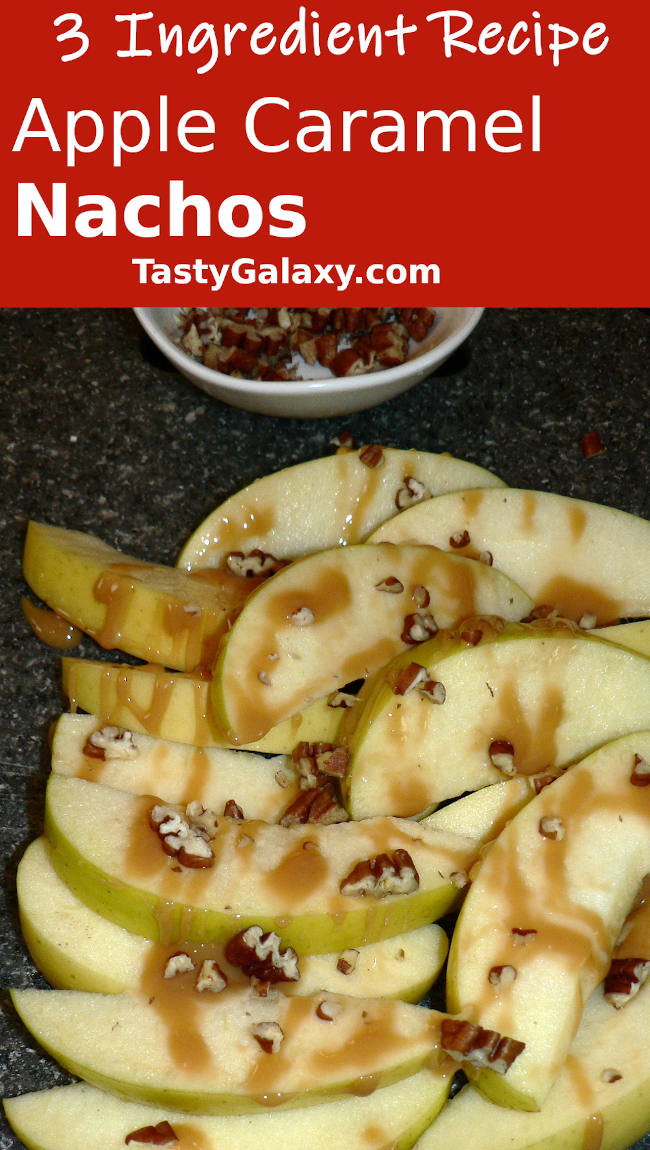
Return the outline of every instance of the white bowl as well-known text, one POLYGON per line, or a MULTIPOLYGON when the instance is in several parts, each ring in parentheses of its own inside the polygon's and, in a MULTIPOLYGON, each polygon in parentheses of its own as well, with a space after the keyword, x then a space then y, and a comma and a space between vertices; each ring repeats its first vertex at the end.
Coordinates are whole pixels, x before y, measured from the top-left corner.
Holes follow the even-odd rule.
POLYGON ((134 308, 134 312, 148 335, 176 368, 202 390, 230 405, 266 415, 297 418, 338 416, 375 406, 406 390, 429 375, 445 361, 469 335, 480 319, 483 308, 437 308, 436 320, 426 339, 415 347, 409 359, 401 365, 358 376, 335 377, 321 368, 303 368, 315 378, 302 378, 288 382, 246 380, 224 374, 206 366, 181 349, 176 342, 178 308, 134 308))

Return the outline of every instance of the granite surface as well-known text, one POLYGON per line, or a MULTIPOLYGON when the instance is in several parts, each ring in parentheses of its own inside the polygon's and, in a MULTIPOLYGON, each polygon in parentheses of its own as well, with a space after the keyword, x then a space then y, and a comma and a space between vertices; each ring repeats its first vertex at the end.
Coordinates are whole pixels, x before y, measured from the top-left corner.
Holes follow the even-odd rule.
MULTIPOLYGON (((0 312, 0 536, 2 577, 0 687, 0 813, 3 886, 0 943, 0 987, 42 985, 22 946, 16 915, 15 870, 23 849, 41 828, 48 725, 61 708, 56 654, 33 638, 20 611, 20 559, 25 523, 30 517, 94 532, 116 546, 151 560, 172 563, 188 534, 220 500, 262 473, 333 451, 331 437, 347 429, 357 440, 452 453, 497 471, 511 486, 534 487, 603 502, 650 518, 649 468, 650 312, 639 310, 488 310, 468 344, 435 376, 379 408, 344 419, 301 421, 272 419, 229 408, 203 394, 177 374, 144 339, 130 310, 7 310, 0 312), (606 451, 586 460, 579 444, 584 433, 598 431, 606 451)), ((3 991, 0 1021, 0 1095, 8 1095, 68 1080, 21 1029, 3 991)), ((0 1150, 19 1146, 2 1119, 0 1150)), ((78 653, 95 654, 92 643, 86 639, 78 653)))

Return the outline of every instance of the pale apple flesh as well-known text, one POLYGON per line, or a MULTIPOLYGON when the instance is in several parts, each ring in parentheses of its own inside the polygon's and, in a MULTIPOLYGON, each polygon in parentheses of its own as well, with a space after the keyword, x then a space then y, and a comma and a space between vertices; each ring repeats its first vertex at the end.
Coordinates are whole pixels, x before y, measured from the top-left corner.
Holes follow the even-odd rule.
POLYGON ((233 800, 246 818, 276 822, 301 793, 300 782, 292 762, 284 755, 269 757, 240 750, 195 747, 103 725, 92 715, 62 714, 56 723, 52 740, 52 772, 61 775, 81 778, 135 794, 146 795, 154 794, 166 803, 186 803, 198 799, 205 806, 222 813, 226 804, 233 800))
POLYGON ((251 590, 251 583, 225 572, 220 579, 207 583, 174 568, 148 563, 124 554, 91 535, 31 521, 28 526, 23 557, 23 574, 31 589, 58 614, 94 638, 104 648, 121 650, 140 658, 182 670, 211 665, 220 636, 251 590))
POLYGON ((222 566, 229 552, 259 549, 280 558, 294 558, 332 547, 362 542, 380 523, 398 513, 397 496, 411 479, 422 485, 422 497, 462 488, 503 486, 502 481, 484 469, 448 455, 384 448, 379 466, 371 467, 362 461, 362 451, 346 451, 290 467, 257 480, 225 501, 200 524, 181 552, 177 565, 191 571, 202 568, 222 566))
MULTIPOLYGON (((37 967, 54 987, 107 993, 136 992, 152 981, 154 971, 164 972, 169 958, 178 948, 178 944, 157 944, 114 924, 89 908, 62 882, 52 864, 45 839, 40 838, 32 842, 23 855, 17 871, 17 892, 23 937, 37 967)), ((447 936, 440 926, 431 923, 409 932, 344 954, 304 955, 299 962, 300 980, 282 984, 283 992, 309 995, 324 991, 358 997, 386 997, 418 1002, 439 974, 448 950, 447 936)), ((249 977, 226 960, 224 944, 193 944, 189 949, 194 969, 177 977, 191 983, 204 960, 216 960, 231 984, 249 985, 249 977)))
POLYGON ((420 820, 421 825, 435 827, 474 838, 483 845, 497 837, 514 815, 536 795, 535 779, 524 776, 518 776, 498 783, 492 783, 444 805, 420 820))
POLYGON ((371 541, 420 542, 474 556, 489 553, 495 566, 506 573, 529 593, 537 605, 545 605, 578 622, 586 614, 599 626, 650 614, 650 592, 648 588, 647 556, 650 551, 650 523, 636 516, 598 504, 546 492, 511 489, 478 489, 445 494, 406 510, 372 534, 371 541))
POLYGON ((650 791, 642 764, 650 763, 650 731, 629 734, 595 751, 548 786, 511 820, 473 872, 472 883, 454 931, 447 972, 447 1007, 485 1028, 506 1032, 526 1045, 507 1075, 467 1068, 478 1089, 497 1104, 528 1110, 539 1110, 559 1073, 577 1029, 586 1000, 605 975, 618 937, 650 865, 650 791))
POLYGON ((347 822, 331 825, 312 824, 287 826, 217 817, 208 847, 215 862, 199 869, 183 866, 166 852, 160 836, 151 826, 152 810, 158 804, 152 796, 136 796, 76 778, 52 775, 47 787, 45 827, 55 868, 63 880, 89 907, 127 929, 154 940, 220 941, 253 924, 276 933, 300 954, 337 952, 409 931, 433 921, 457 904, 460 893, 459 875, 466 873, 477 853, 475 841, 399 819, 368 820, 361 824, 347 822), (405 849, 419 877, 413 889, 364 895, 345 892, 345 881, 360 863, 405 849))
POLYGON ((339 548, 303 558, 278 572, 250 597, 222 643, 213 672, 211 699, 215 719, 234 742, 247 744, 316 699, 376 670, 404 649, 422 639, 421 627, 446 628, 476 613, 519 619, 528 613, 533 602, 515 584, 488 566, 427 547, 384 544, 339 548))
POLYGON ((206 1116, 152 1107, 119 1099, 84 1083, 44 1090, 5 1100, 6 1115, 16 1134, 30 1150, 124 1150, 127 1135, 167 1121, 177 1137, 174 1150, 224 1150, 224 1146, 239 1150, 288 1150, 294 1147, 315 1148, 326 1135, 328 1150, 346 1150, 361 1145, 366 1150, 410 1150, 421 1132, 433 1121, 447 1097, 450 1080, 438 1071, 423 1070, 392 1085, 374 1091, 367 1097, 341 1096, 319 1105, 291 1111, 270 1109, 261 1114, 206 1116))
POLYGON ((344 716, 338 739, 350 750, 349 768, 344 783, 346 806, 355 820, 388 812, 407 817, 430 810, 435 804, 505 778, 502 768, 493 762, 499 744, 510 743, 514 773, 531 775, 561 768, 607 740, 650 726, 650 660, 636 652, 598 639, 568 623, 551 625, 546 619, 537 623, 503 625, 486 620, 471 628, 439 636, 399 658, 363 686, 356 707, 344 716), (443 684, 445 701, 438 706, 417 688, 402 696, 394 691, 396 676, 411 659, 422 666, 431 680, 443 684))
POLYGON ((592 632, 596 637, 615 642, 650 657, 650 619, 643 619, 630 622, 596 629, 592 632))
POLYGON ((362 1092, 364 1083, 375 1088, 392 1084, 433 1063, 439 1053, 441 1015, 427 1008, 395 1001, 317 995, 312 997, 261 996, 252 990, 225 989, 218 993, 179 993, 172 979, 153 1001, 142 996, 92 994, 80 991, 20 990, 11 992, 15 1008, 32 1035, 62 1066, 88 1083, 127 1099, 199 1114, 242 1114, 280 1105, 295 1107, 318 1103, 336 1095, 362 1092))
MULTIPOLYGON (((109 724, 167 740, 200 747, 227 747, 232 745, 214 721, 211 710, 209 678, 189 673, 171 672, 157 665, 133 666, 65 656, 62 660, 62 683, 73 710, 80 709, 98 717, 102 725, 109 724)), ((290 754, 298 742, 334 742, 342 711, 329 705, 328 698, 324 697, 269 730, 262 738, 240 748, 275 754, 290 754)))

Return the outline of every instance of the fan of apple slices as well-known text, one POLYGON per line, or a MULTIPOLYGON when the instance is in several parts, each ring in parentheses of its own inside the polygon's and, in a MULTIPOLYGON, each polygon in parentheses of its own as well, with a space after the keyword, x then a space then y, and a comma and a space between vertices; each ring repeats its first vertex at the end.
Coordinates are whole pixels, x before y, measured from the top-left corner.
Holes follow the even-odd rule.
POLYGON ((105 646, 144 660, 138 665, 66 657, 62 676, 75 713, 60 716, 54 735, 44 837, 31 844, 18 867, 18 900, 25 942, 52 989, 13 991, 14 1008, 43 1047, 82 1082, 5 1100, 5 1112, 17 1136, 32 1150, 105 1150, 152 1145, 201 1150, 321 1146, 334 1150, 432 1150, 460 1146, 624 1150, 650 1126, 649 1024, 650 724, 650 523, 622 512, 562 496, 513 490, 486 471, 450 457, 370 446, 276 472, 234 495, 193 533, 175 569, 149 564, 74 531, 31 523, 25 544, 24 578, 51 611, 105 646), (457 910, 446 971, 446 1013, 419 1004, 447 959, 448 935, 434 920, 457 910), (448 1100, 458 1068, 469 1083, 448 1100))

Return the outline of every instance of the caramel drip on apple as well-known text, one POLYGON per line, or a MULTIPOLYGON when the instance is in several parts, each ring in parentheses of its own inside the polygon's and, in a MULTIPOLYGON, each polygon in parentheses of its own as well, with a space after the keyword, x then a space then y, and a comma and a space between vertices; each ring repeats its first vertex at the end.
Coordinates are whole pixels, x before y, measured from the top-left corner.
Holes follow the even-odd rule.
POLYGON ((595 615, 599 627, 619 623, 622 610, 621 602, 614 597, 606 594, 596 585, 577 580, 566 574, 558 574, 544 584, 536 593, 536 599, 539 604, 549 605, 558 610, 560 614, 575 621, 579 621, 586 612, 595 615))
MULTIPOLYGON (((568 1054, 565 1064, 565 1072, 570 1079, 571 1083, 582 1109, 587 1112, 591 1111, 597 1100, 597 1093, 584 1068, 578 1057, 568 1054)), ((600 1150, 602 1143, 604 1128, 604 1120, 602 1115, 599 1111, 594 1109, 585 1120, 584 1132, 580 1150, 600 1150)))
POLYGON ((70 650, 78 646, 83 636, 80 630, 57 613, 47 608, 35 604, 23 596, 20 602, 22 610, 29 625, 36 636, 47 645, 60 650, 70 650))
POLYGON ((214 1143, 210 1137, 202 1132, 197 1126, 175 1120, 174 1125, 174 1129, 178 1140, 174 1147, 174 1150, 213 1150, 214 1143))
POLYGON ((306 834, 297 842, 292 843, 291 847, 276 866, 264 876, 263 883, 275 897, 285 900, 287 907, 291 907, 293 903, 297 909, 312 893, 327 884, 331 873, 330 864, 321 852, 315 839, 306 834))
POLYGON ((382 482, 382 465, 375 468, 369 468, 359 460, 358 453, 344 453, 338 456, 338 488, 343 500, 342 509, 337 506, 333 516, 338 522, 339 537, 338 544, 342 546, 351 545, 361 542, 367 532, 365 528, 365 520, 382 482), (343 513, 342 522, 339 517, 343 513))

